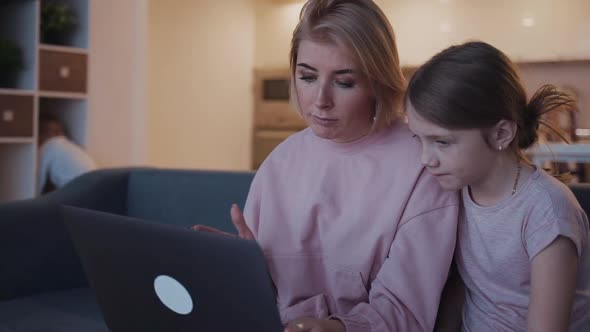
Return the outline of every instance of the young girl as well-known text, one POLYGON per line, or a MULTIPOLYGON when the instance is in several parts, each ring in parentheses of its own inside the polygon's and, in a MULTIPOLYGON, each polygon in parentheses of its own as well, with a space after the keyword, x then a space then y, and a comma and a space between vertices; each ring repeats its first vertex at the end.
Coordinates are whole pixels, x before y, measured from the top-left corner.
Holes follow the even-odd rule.
POLYGON ((590 331, 590 264, 588 219, 568 187, 527 160, 523 151, 537 142, 539 125, 551 127, 540 119, 541 115, 554 110, 569 110, 575 106, 572 99, 549 85, 540 88, 527 104, 525 91, 512 63, 502 52, 484 42, 471 42, 441 51, 418 70, 409 83, 405 103, 410 128, 422 145, 422 162, 446 190, 462 190, 462 206, 455 257, 458 270, 466 289, 461 326, 463 331, 590 331))

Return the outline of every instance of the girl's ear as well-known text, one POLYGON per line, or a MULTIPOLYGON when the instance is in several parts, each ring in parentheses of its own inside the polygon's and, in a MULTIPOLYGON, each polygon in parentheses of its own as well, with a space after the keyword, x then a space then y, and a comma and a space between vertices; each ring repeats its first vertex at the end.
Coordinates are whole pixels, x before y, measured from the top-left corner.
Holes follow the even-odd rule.
POLYGON ((490 132, 489 142, 491 143, 493 148, 497 150, 506 150, 514 139, 516 135, 517 130, 517 126, 516 122, 508 120, 503 119, 498 122, 492 129, 490 132))

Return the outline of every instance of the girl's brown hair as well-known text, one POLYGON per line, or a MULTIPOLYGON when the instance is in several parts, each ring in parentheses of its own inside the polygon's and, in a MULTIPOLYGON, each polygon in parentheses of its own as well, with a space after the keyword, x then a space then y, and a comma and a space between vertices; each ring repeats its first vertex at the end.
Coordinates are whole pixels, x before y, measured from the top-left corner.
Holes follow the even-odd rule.
POLYGON ((542 119, 542 115, 554 111, 571 111, 576 108, 575 100, 566 93, 561 92, 552 85, 545 85, 536 92, 528 103, 525 91, 514 65, 505 54, 487 43, 475 41, 448 48, 437 54, 416 71, 409 83, 405 98, 405 104, 410 103, 417 113, 426 119, 442 127, 450 129, 490 128, 503 119, 513 121, 518 125, 515 138, 509 146, 522 160, 529 162, 521 151, 534 145, 538 141, 540 125, 546 130, 555 134, 567 142, 568 140, 560 129, 542 119))

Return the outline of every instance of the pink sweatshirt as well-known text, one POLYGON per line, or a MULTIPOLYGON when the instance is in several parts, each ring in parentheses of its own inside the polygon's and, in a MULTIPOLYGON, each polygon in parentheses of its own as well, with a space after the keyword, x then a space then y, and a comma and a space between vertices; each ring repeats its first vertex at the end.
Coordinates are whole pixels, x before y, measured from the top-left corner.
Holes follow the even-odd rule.
POLYGON ((447 277, 455 246, 459 204, 458 194, 443 191, 434 178, 427 173, 420 164, 420 148, 403 122, 391 128, 351 143, 340 144, 317 137, 309 128, 292 136, 276 148, 259 169, 252 184, 244 212, 247 221, 267 257, 269 270, 277 290, 277 302, 284 324, 299 317, 338 318, 345 324, 347 331, 431 331, 434 326, 441 291, 447 277))

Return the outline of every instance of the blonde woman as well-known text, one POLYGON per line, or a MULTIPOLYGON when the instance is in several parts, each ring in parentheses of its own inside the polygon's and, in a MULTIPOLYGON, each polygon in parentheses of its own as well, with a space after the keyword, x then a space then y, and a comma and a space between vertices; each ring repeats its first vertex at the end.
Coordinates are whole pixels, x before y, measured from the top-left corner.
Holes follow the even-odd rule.
POLYGON ((292 72, 292 102, 310 126, 279 145, 263 163, 253 181, 244 211, 245 222, 237 206, 232 208, 232 215, 241 237, 257 240, 267 257, 269 270, 277 291, 277 301, 282 320, 290 331, 432 331, 442 288, 446 279, 455 246, 458 211, 458 194, 444 191, 420 163, 420 147, 400 117, 404 85, 392 29, 382 11, 371 0, 309 0, 302 9, 300 21, 293 34, 290 60, 292 72))

